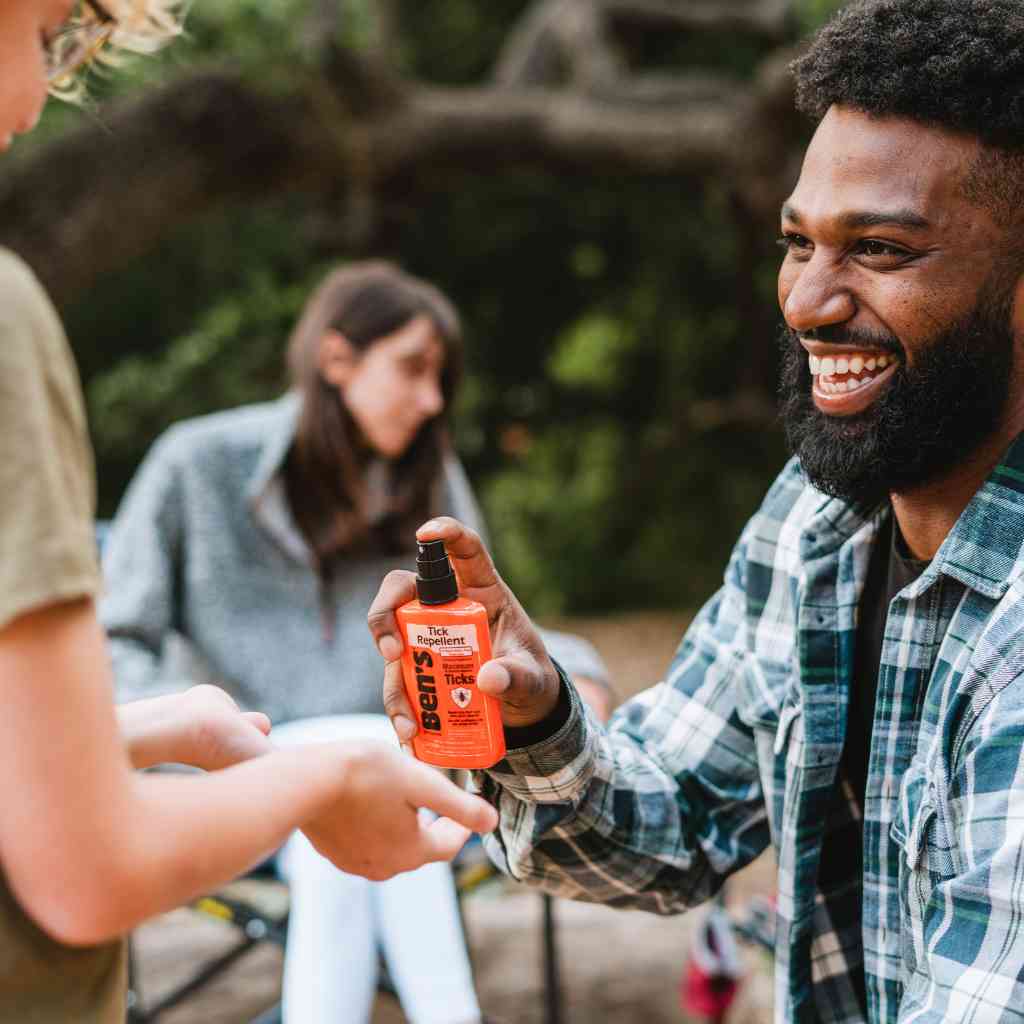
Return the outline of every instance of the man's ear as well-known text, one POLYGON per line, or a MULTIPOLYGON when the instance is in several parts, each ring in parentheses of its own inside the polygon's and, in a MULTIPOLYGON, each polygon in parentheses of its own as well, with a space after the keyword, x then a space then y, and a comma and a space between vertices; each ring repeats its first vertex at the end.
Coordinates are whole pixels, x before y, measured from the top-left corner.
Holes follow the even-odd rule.
POLYGON ((321 339, 318 354, 318 367, 322 378, 333 387, 343 388, 348 384, 357 361, 355 348, 344 335, 333 329, 327 329, 321 339))

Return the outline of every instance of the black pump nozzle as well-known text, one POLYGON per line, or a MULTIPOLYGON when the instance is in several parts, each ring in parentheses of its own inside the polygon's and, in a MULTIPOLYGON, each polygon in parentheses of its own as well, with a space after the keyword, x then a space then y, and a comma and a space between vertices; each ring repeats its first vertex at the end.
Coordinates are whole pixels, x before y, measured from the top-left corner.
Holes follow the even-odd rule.
POLYGON ((443 541, 437 540, 418 544, 416 564, 417 568, 416 586, 419 599, 424 605, 437 605, 449 603, 458 597, 457 582, 449 559, 445 550, 443 541))

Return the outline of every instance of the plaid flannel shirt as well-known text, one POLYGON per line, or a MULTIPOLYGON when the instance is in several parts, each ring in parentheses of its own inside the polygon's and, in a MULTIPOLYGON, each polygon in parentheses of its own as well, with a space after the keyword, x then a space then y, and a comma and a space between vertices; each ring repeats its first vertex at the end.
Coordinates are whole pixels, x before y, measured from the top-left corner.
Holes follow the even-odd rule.
POLYGON ((606 729, 589 716, 574 693, 569 721, 547 741, 512 751, 477 783, 502 814, 499 830, 487 840, 492 857, 512 875, 563 896, 666 913, 682 911, 710 898, 727 876, 773 845, 778 859, 777 1022, 860 1022, 866 1018, 855 984, 863 961, 867 1019, 874 1022, 991 1024, 1024 1020, 1024 595, 1024 436, 973 498, 926 571, 891 601, 881 659, 863 822, 838 769, 845 735, 858 605, 874 540, 890 509, 867 514, 810 488, 795 461, 787 465, 737 543, 722 588, 698 615, 679 647, 666 680, 623 705, 606 729), (826 835, 840 836, 853 824, 862 836, 863 871, 828 871, 820 855, 826 835))

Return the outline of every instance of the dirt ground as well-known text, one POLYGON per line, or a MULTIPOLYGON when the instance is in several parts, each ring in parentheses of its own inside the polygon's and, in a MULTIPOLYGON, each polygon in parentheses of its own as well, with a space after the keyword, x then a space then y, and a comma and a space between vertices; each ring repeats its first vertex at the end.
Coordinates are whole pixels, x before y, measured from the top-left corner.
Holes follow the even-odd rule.
MULTIPOLYGON (((679 1008, 678 988, 685 962, 688 937, 702 912, 667 918, 556 900, 557 937, 566 1024, 667 1024, 689 1020, 679 1008)), ((505 880, 483 885, 463 902, 480 1001, 487 1018, 495 1024, 540 1024, 544 1021, 541 931, 542 902, 539 895, 505 880)), ((607 661, 620 696, 626 697, 662 677, 688 619, 683 614, 639 613, 607 619, 571 619, 546 624, 588 636, 607 661)), ((222 979, 161 1018, 161 1024, 246 1024, 279 997, 281 957, 267 942, 241 958, 222 979)), ((150 923, 136 933, 136 948, 141 966, 144 998, 150 1001, 233 938, 229 927, 183 909, 150 923)), ((727 1019, 730 1024, 766 1024, 771 1015, 771 983, 765 954, 744 948, 748 973, 727 1019)), ((730 882, 728 903, 739 908, 752 893, 772 892, 774 865, 764 857, 730 882)), ((401 1024, 405 1019, 392 998, 379 997, 372 1024, 401 1024)))

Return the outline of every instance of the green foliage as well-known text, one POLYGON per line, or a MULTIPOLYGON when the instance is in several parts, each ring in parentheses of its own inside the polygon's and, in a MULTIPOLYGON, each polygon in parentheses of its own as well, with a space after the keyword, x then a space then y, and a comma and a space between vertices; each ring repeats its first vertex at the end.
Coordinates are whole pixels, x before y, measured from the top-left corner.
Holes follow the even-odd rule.
POLYGON ((491 533, 498 541, 504 562, 513 568, 515 584, 537 614, 562 612, 567 604, 581 608, 612 607, 617 603, 597 563, 608 536, 618 497, 619 469, 627 453, 624 435, 615 423, 607 420, 547 431, 531 447, 521 466, 497 476, 486 491, 485 499, 491 533))
POLYGON ((278 288, 267 278, 255 273, 247 291, 221 297, 200 319, 193 329, 173 340, 167 347, 151 355, 128 355, 104 372, 94 375, 88 384, 88 398, 104 481, 104 513, 112 512, 111 479, 126 481, 142 453, 142 442, 153 439, 174 422, 214 410, 265 400, 281 392, 284 384, 281 355, 282 339, 286 337, 308 291, 305 287, 278 288))
MULTIPOLYGON (((162 64, 176 67, 206 59, 229 63, 247 70, 263 81, 270 72, 278 75, 281 64, 288 62, 298 65, 308 62, 308 55, 302 36, 302 27, 308 4, 302 0, 204 0, 193 5, 188 19, 185 37, 166 49, 160 59, 162 64)), ((151 73, 148 61, 138 62, 136 73, 151 73)))
POLYGON ((619 384, 622 364, 634 342, 626 324, 612 317, 595 313, 583 317, 568 330, 559 341, 547 367, 554 382, 568 388, 589 391, 596 395, 611 396, 619 384))
POLYGON ((843 6, 846 0, 797 0, 795 6, 797 17, 800 27, 803 31, 811 31, 817 29, 836 11, 843 6))
POLYGON ((226 296, 204 314, 193 330, 174 339, 167 348, 152 356, 128 356, 108 371, 94 376, 88 394, 93 407, 102 410, 98 428, 106 454, 113 458, 136 454, 140 427, 151 436, 176 420, 200 414, 215 407, 237 405, 265 398, 281 387, 281 373, 271 368, 280 363, 281 344, 302 305, 306 290, 297 288, 276 290, 258 276, 247 293, 226 296))

